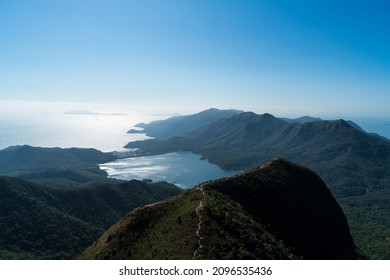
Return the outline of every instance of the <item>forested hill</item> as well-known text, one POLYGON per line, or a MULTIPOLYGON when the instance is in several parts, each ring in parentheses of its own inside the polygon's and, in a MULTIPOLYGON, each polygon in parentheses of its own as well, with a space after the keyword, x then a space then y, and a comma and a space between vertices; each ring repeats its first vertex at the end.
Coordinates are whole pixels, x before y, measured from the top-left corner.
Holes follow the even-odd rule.
POLYGON ((175 198, 138 208, 133 211, 107 231, 79 257, 83 259, 302 259, 353 259, 357 257, 346 219, 341 209, 321 179, 312 171, 281 159, 277 159, 239 176, 204 183, 175 198))
POLYGON ((162 183, 147 184, 136 180, 127 182, 112 180, 99 184, 87 185, 80 188, 66 187, 46 186, 10 177, 0 177, 0 259, 71 259, 82 252, 84 248, 96 239, 110 226, 119 220, 126 213, 139 206, 171 197, 179 194, 183 191, 172 184, 162 183))
POLYGON ((352 233, 357 243, 369 257, 390 259, 390 251, 388 247, 388 229, 390 225, 390 210, 387 203, 390 198, 390 141, 377 135, 371 135, 352 123, 342 120, 327 121, 310 118, 303 122, 295 121, 286 121, 267 114, 260 115, 249 112, 244 112, 209 124, 187 134, 166 140, 158 139, 128 143, 127 148, 138 148, 140 153, 149 154, 155 154, 186 150, 201 154, 205 158, 223 168, 247 170, 276 157, 282 157, 310 168, 320 175, 343 207, 351 224, 352 233))
POLYGON ((204 126, 215 122, 219 120, 233 116, 242 112, 238 110, 220 110, 212 108, 196 114, 185 116, 178 116, 172 117, 166 120, 154 121, 148 124, 142 123, 136 125, 136 127, 142 128, 144 130, 130 130, 129 133, 138 133, 142 132, 149 136, 151 136, 160 139, 168 139, 175 136, 181 136, 187 134, 200 128, 204 126))
POLYGON ((93 169, 98 168, 98 164, 108 162, 117 158, 111 153, 104 153, 95 149, 70 148, 66 149, 58 148, 43 148, 24 145, 22 146, 15 146, 0 150, 0 175, 8 175, 15 176, 35 172, 41 172, 48 169, 87 168, 93 169))
POLYGON ((373 136, 353 127, 344 120, 328 121, 319 121, 300 123, 288 123, 269 114, 259 115, 249 112, 245 112, 210 124, 182 137, 175 137, 165 141, 157 139, 129 143, 126 147, 138 148, 142 151, 154 153, 188 150, 198 153, 210 161, 226 169, 239 169, 246 170, 276 157, 282 157, 312 168, 323 178, 337 197, 363 194, 367 191, 385 187, 390 183, 390 142, 373 136))

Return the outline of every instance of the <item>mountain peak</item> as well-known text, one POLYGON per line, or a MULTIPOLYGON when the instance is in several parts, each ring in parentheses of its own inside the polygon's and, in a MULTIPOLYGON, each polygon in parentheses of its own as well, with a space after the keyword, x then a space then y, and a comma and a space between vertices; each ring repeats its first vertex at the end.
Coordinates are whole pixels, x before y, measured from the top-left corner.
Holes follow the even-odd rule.
POLYGON ((314 172, 278 157, 264 165, 243 174, 202 184, 172 199, 138 208, 112 227, 96 242, 82 254, 80 258, 93 259, 188 259, 194 258, 207 259, 350 259, 356 258, 353 241, 350 235, 347 222, 341 209, 323 182, 314 172))
POLYGON ((173 117, 163 120, 154 121, 148 124, 142 123, 136 125, 136 126, 144 129, 143 131, 135 130, 129 130, 128 133, 146 133, 146 135, 153 137, 160 140, 166 140, 178 136, 182 136, 190 133, 196 130, 218 121, 241 113, 243 111, 235 110, 222 110, 215 108, 211 108, 192 115, 182 116, 177 116, 173 117))
POLYGON ((272 114, 268 113, 264 113, 262 116, 264 117, 262 118, 275 118, 272 114))
POLYGON ((325 184, 316 173, 305 167, 293 163, 281 158, 276 158, 263 165, 255 168, 241 175, 222 181, 216 181, 212 186, 242 205, 244 209, 253 216, 265 223, 270 225, 269 230, 291 247, 296 248, 300 255, 307 259, 345 259, 356 258, 352 238, 349 232, 349 227, 343 212, 325 184))

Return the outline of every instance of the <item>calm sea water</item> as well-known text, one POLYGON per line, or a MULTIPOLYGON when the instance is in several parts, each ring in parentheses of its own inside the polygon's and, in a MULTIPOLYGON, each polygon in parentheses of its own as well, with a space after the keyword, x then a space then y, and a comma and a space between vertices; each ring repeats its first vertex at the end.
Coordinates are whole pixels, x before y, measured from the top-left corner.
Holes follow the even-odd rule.
POLYGON ((174 183, 183 188, 188 188, 209 180, 232 176, 238 173, 238 171, 233 171, 223 170, 216 165, 210 163, 206 160, 202 160, 200 155, 189 152, 178 152, 154 156, 139 157, 122 159, 112 162, 100 165, 100 168, 106 171, 110 177, 114 178, 127 180, 134 179, 142 180, 143 179, 150 179, 154 181, 165 181, 174 183))
POLYGON ((133 115, 76 115, 54 114, 43 114, 39 115, 33 115, 19 116, 12 118, 9 116, 0 119, 0 149, 15 145, 25 145, 48 147, 59 147, 66 148, 70 147, 91 148, 95 148, 105 152, 117 150, 121 150, 124 145, 131 141, 141 140, 150 138, 142 134, 127 134, 126 132, 138 122, 148 117, 133 115))
POLYGON ((153 111, 136 106, 119 105, 115 104, 84 104, 29 101, 0 101, 0 149, 15 145, 26 145, 45 147, 56 147, 67 148, 71 147, 90 148, 95 148, 105 152, 117 150, 121 150, 123 146, 132 141, 148 139, 144 134, 127 134, 128 130, 133 128, 138 123, 167 118, 170 115, 156 115, 153 111), (80 112, 77 114, 68 112, 80 112))
POLYGON ((380 118, 375 118, 369 119, 371 118, 364 119, 360 119, 358 118, 353 120, 356 123, 367 132, 371 132, 376 133, 387 138, 388 139, 390 139, 390 118, 386 118, 378 119, 380 118))

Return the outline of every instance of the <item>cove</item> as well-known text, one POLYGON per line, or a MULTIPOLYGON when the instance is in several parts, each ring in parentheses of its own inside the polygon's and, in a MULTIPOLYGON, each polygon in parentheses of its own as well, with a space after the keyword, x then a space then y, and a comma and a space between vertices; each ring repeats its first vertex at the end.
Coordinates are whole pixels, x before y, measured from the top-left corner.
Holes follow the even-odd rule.
POLYGON ((185 189, 190 188, 198 184, 209 180, 213 180, 224 177, 229 177, 238 173, 238 171, 232 170, 223 170, 218 166, 202 159, 200 155, 190 152, 177 152, 173 153, 151 156, 136 157, 121 159, 100 165, 100 168, 108 173, 109 177, 124 180, 130 180, 135 179, 139 180, 150 179, 154 182, 163 181, 174 183, 178 186, 185 189))

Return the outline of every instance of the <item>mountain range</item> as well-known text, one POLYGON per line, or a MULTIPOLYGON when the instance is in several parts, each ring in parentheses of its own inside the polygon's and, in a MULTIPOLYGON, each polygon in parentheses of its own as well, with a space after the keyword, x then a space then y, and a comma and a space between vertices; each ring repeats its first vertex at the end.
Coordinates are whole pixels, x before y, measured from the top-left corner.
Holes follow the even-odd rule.
POLYGON ((90 259, 114 259, 118 258, 143 259, 169 258, 180 259, 351 259, 359 258, 389 259, 390 197, 390 141, 383 137, 367 133, 353 122, 341 120, 326 121, 308 116, 296 119, 281 119, 268 114, 259 115, 251 112, 211 109, 194 115, 177 117, 138 126, 155 139, 129 143, 127 147, 138 149, 136 154, 143 155, 158 154, 185 150, 201 154, 203 158, 224 168, 246 171, 238 176, 204 183, 186 192, 171 184, 108 179, 106 174, 98 166, 124 155, 119 153, 103 153, 94 149, 70 149, 15 146, 0 151, 0 227, 0 259, 70 259, 82 253, 79 257, 90 259))
POLYGON ((191 115, 187 116, 176 116, 172 117, 167 120, 152 121, 152 122, 148 124, 142 123, 137 124, 136 127, 143 129, 141 130, 129 130, 128 133, 145 133, 146 135, 155 137, 159 139, 168 139, 174 136, 178 136, 193 132, 202 127, 206 125, 211 124, 217 121, 234 115, 242 112, 243 111, 233 109, 229 110, 221 110, 214 108, 212 108, 205 111, 191 115))
MULTIPOLYGON (((277 157, 282 157, 294 162, 308 167, 320 175, 344 209, 351 224, 351 230, 357 244, 370 258, 390 258, 390 251, 382 248, 388 248, 388 240, 390 224, 390 210, 387 205, 390 198, 390 140, 376 135, 369 134, 352 122, 340 119, 329 121, 306 117, 297 121, 292 120, 288 121, 266 114, 261 115, 250 112, 242 112, 232 111, 234 115, 197 128, 191 132, 175 133, 168 139, 157 137, 151 128, 147 132, 156 139, 128 143, 126 147, 137 148, 140 154, 155 154, 173 152, 185 150, 194 152, 225 169, 248 170, 253 167, 277 157)), ((182 117, 182 125, 186 124, 186 119, 182 117)), ((207 115, 208 111, 198 113, 207 115)), ((168 118, 167 123, 172 122, 168 118)))

